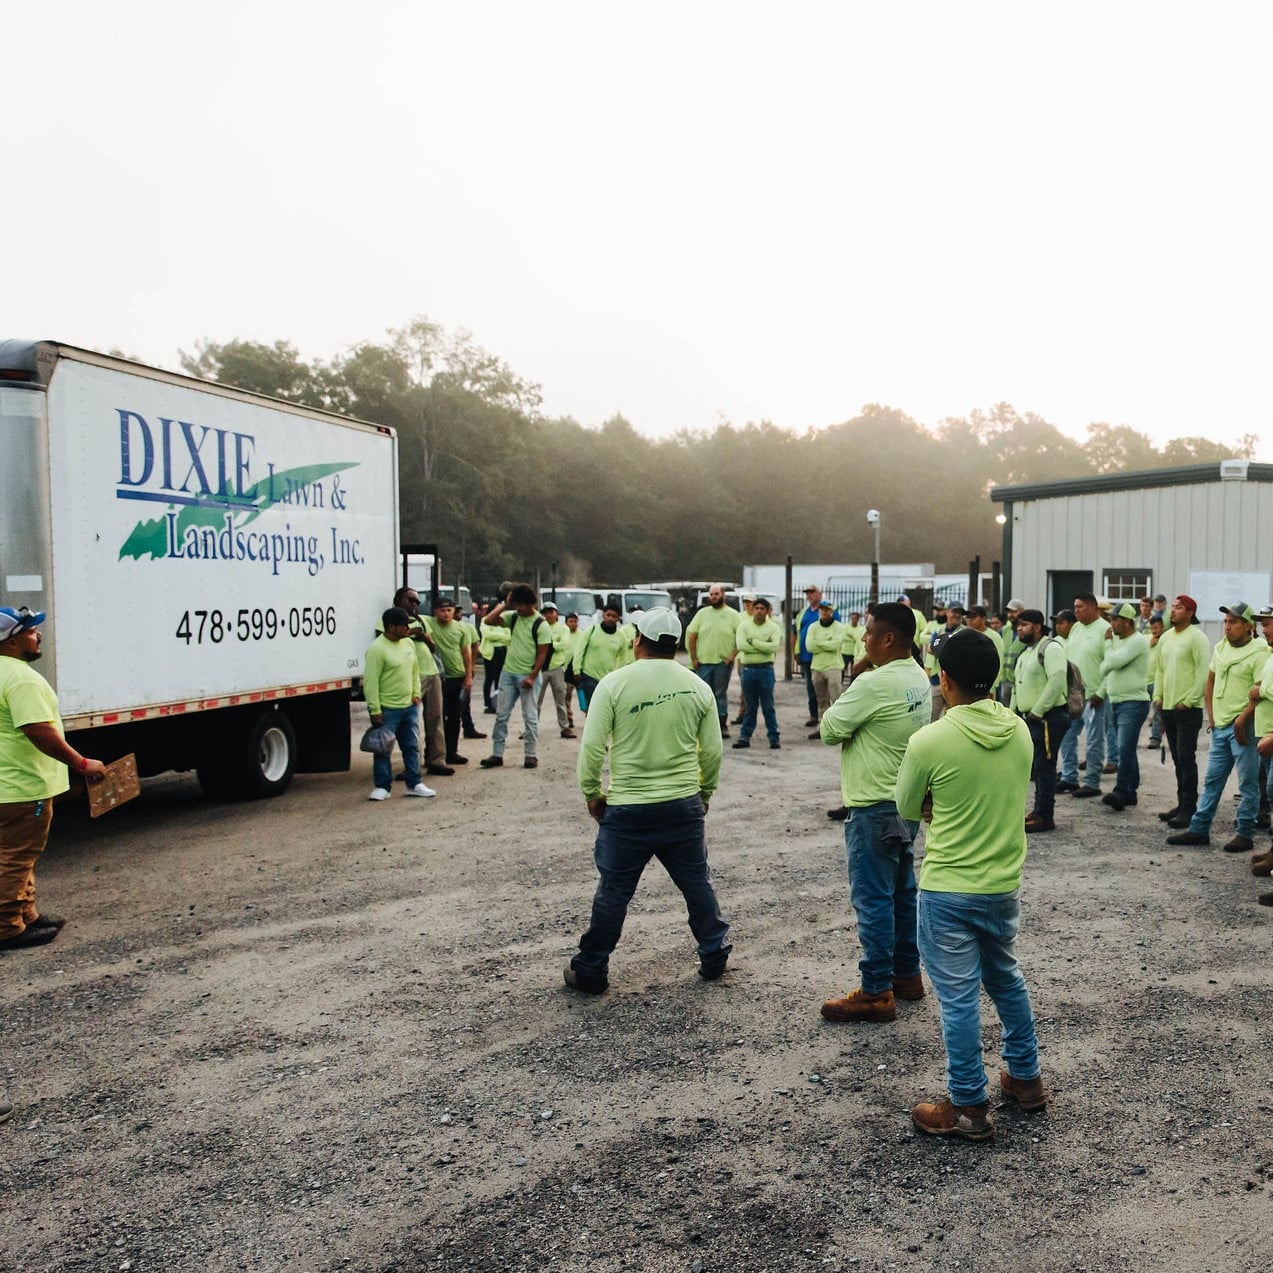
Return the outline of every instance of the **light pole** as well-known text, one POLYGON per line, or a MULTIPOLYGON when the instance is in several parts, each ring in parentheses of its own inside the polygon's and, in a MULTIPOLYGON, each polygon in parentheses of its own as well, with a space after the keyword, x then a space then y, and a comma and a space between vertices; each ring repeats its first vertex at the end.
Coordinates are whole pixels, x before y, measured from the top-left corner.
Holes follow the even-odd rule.
POLYGON ((878 603, 879 597, 880 539, 880 513, 878 509, 868 509, 866 516, 867 524, 872 527, 874 532, 874 556, 871 573, 870 604, 874 605, 878 603))

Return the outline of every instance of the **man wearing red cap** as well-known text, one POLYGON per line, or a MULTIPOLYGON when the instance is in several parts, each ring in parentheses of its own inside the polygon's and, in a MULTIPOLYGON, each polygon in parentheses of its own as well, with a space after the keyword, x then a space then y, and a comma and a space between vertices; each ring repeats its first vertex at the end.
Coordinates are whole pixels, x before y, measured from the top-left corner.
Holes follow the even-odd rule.
POLYGON ((1198 802, 1197 743, 1203 720, 1203 702, 1211 653, 1210 644, 1196 618, 1197 602, 1190 596, 1181 593, 1173 600, 1169 612, 1170 627, 1164 631, 1155 648, 1158 675, 1155 680, 1155 700, 1162 708, 1163 730, 1175 768, 1177 792, 1175 805, 1158 817, 1179 830, 1187 827, 1198 802))

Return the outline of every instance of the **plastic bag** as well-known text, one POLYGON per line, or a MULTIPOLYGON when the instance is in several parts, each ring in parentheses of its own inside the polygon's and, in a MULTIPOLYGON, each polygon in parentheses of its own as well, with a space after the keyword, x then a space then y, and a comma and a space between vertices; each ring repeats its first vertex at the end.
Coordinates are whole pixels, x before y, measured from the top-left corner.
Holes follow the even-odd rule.
POLYGON ((360 751, 386 756, 391 753, 395 742, 395 732, 385 725, 368 727, 360 742, 360 751))

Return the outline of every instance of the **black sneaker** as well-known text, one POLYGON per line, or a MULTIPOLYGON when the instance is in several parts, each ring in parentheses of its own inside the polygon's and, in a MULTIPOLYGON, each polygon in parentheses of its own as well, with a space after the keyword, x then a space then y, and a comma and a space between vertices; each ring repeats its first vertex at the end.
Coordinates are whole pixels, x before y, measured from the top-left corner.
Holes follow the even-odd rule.
POLYGON ((1057 793, 1067 793, 1072 794, 1079 789, 1079 784, 1063 780, 1059 780, 1054 788, 1057 793))
POLYGON ((582 974, 578 974, 572 966, 567 965, 563 972, 563 979, 567 986, 582 993, 598 995, 606 991, 608 987, 608 980, 604 978, 595 978, 582 974))
POLYGON ((1090 798, 1099 796, 1101 794, 1098 788, 1083 785, 1071 793, 1073 798, 1090 798))
POLYGON ((524 769, 534 769, 538 767, 538 761, 536 757, 528 757, 524 759, 524 769))
POLYGON ((772 750, 780 749, 781 744, 778 740, 774 740, 769 742, 769 748, 772 750))
POLYGON ((1169 823, 1180 814, 1180 810, 1179 805, 1167 811, 1158 813, 1157 817, 1161 821, 1169 823))
POLYGON ((60 930, 56 927, 41 928, 29 925, 20 933, 0 941, 0 950, 19 949, 42 945, 52 941, 57 937, 60 930))
POLYGON ((750 745, 749 740, 739 739, 732 744, 732 749, 748 749, 750 745))
POLYGON ((713 981, 719 979, 727 969, 728 956, 700 962, 699 977, 706 981, 713 981))
POLYGON ((0 1102, 0 1124, 6 1121, 12 1116, 14 1107, 10 1102, 0 1102))
POLYGON ((504 766, 504 762, 502 756, 496 756, 492 755, 482 759, 479 763, 481 768, 488 769, 504 766))
POLYGON ((65 917, 47 913, 42 913, 34 920, 27 923, 27 931, 48 929, 59 930, 64 927, 66 921, 65 917))

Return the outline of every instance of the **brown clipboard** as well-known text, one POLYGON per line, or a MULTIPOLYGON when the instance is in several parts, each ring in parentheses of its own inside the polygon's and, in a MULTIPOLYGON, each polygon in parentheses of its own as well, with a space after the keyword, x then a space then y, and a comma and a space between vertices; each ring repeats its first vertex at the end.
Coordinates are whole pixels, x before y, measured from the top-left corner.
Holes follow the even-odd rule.
POLYGON ((140 784, 135 755, 130 753, 116 761, 106 765, 104 777, 98 782, 86 782, 90 817, 95 818, 140 795, 140 784))

